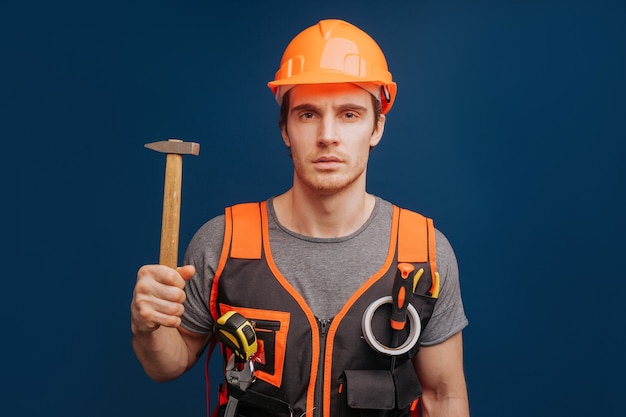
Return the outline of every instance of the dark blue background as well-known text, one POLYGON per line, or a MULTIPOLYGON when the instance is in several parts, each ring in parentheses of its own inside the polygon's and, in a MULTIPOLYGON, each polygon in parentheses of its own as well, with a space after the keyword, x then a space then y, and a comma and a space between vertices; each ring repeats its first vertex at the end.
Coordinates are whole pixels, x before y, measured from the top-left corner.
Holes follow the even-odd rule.
POLYGON ((623 316, 623 259, 626 114, 626 5, 624 1, 413 1, 231 2, 130 0, 101 2, 23 2, 2 8, 2 130, 7 213, 3 279, 4 365, 3 415, 126 416, 199 416, 204 414, 204 378, 201 364, 175 382, 158 385, 145 376, 130 347, 129 308, 137 267, 158 260, 164 157, 143 147, 144 143, 176 137, 201 143, 200 157, 185 157, 180 254, 197 228, 232 203, 264 199, 289 188, 292 169, 276 125, 278 108, 265 84, 274 74, 284 47, 297 32, 325 17, 343 18, 367 30, 383 48, 400 89, 381 144, 371 155, 368 191, 435 218, 436 224, 451 240, 459 260, 465 306, 471 323, 465 332, 466 371, 473 416, 508 416, 623 415, 626 332, 623 316), (16 191, 12 173, 17 166, 19 179, 16 191))

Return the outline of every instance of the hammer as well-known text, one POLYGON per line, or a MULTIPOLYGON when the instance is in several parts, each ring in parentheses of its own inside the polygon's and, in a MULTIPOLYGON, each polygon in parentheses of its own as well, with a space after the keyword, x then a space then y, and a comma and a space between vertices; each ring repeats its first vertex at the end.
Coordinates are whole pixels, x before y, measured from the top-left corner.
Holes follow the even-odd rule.
POLYGON ((144 147, 166 154, 166 164, 163 205, 161 239, 160 246, 160 258, 159 263, 170 267, 176 269, 178 265, 178 253, 182 176, 182 155, 189 154, 197 156, 199 153, 200 144, 193 142, 184 142, 178 139, 169 139, 166 141, 162 141, 145 144, 144 147))

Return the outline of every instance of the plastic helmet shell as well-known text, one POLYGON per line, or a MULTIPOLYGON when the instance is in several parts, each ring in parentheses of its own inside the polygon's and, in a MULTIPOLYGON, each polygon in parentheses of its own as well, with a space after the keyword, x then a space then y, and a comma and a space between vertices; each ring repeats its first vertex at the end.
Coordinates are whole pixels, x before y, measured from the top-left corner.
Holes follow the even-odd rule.
POLYGON ((379 45, 366 33, 350 23, 337 19, 323 20, 299 33, 288 45, 282 57, 279 70, 275 73, 275 79, 267 84, 274 94, 279 93, 279 87, 303 84, 350 83, 376 85, 382 89, 380 96, 383 113, 388 113, 395 99, 397 88, 388 69, 387 62, 379 45))

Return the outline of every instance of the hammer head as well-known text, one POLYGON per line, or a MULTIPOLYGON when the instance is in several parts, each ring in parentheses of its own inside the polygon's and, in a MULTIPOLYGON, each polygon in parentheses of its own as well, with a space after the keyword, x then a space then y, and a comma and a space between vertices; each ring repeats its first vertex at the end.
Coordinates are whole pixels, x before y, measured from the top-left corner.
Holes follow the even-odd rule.
POLYGON ((193 142, 184 142, 178 139, 170 139, 166 141, 161 141, 149 143, 144 145, 147 148, 154 150, 158 152, 169 154, 179 154, 183 155, 188 154, 196 156, 199 155, 200 144, 193 142))

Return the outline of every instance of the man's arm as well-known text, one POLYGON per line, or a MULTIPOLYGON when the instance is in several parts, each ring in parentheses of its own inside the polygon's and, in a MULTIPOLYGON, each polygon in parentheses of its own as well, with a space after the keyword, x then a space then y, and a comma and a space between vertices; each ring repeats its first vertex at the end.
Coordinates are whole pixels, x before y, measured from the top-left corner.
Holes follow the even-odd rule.
POLYGON ((195 269, 189 266, 183 267, 176 270, 160 265, 143 266, 139 271, 131 306, 131 328, 133 335, 132 345, 135 352, 146 373, 153 379, 159 382, 171 380, 179 376, 194 365, 197 359, 196 354, 203 346, 207 336, 185 330, 180 327, 180 317, 184 311, 183 304, 185 297, 184 287, 186 281, 193 276, 195 269))
POLYGON ((463 367, 462 333, 458 333, 438 345, 421 347, 414 361, 415 366, 423 390, 422 407, 424 417, 469 417, 469 408, 467 391, 463 367))
POLYGON ((193 366, 197 359, 195 354, 202 348, 207 335, 192 333, 181 328, 160 327, 160 328, 148 334, 134 334, 132 344, 137 357, 148 375, 157 382, 162 382, 174 379, 193 366))

